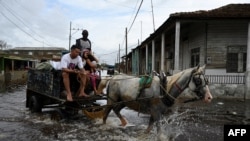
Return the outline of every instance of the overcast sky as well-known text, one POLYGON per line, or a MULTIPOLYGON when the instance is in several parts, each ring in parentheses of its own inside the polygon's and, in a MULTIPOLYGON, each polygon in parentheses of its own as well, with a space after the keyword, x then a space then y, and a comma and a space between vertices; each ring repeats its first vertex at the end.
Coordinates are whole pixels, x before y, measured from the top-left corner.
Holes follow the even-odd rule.
POLYGON ((180 12, 187 12, 201 10, 210 10, 232 3, 250 3, 250 0, 152 0, 152 6, 151 4, 151 0, 143 0, 140 10, 135 20, 134 19, 142 0, 0 0, 0 39, 6 42, 13 47, 62 47, 69 50, 70 21, 72 22, 71 39, 71 45, 74 44, 76 39, 81 37, 81 30, 86 28, 89 32, 89 38, 92 42, 92 49, 96 55, 100 60, 101 63, 105 62, 109 64, 113 64, 117 61, 117 57, 120 43, 121 55, 125 55, 125 29, 128 28, 128 52, 129 52, 138 45, 138 41, 140 42, 144 40, 156 29, 166 21, 171 13, 180 12), (152 8, 153 4, 154 21, 153 23, 152 8))

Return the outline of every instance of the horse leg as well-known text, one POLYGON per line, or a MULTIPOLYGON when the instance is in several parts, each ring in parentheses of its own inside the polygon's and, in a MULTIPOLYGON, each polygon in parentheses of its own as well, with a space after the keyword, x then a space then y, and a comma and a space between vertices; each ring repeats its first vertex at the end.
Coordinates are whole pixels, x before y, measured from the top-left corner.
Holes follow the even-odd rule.
POLYGON ((160 119, 160 113, 156 111, 152 111, 154 112, 152 113, 151 114, 148 127, 146 130, 146 133, 148 133, 152 130, 154 122, 156 122, 157 130, 158 134, 161 130, 159 121, 160 119))
POLYGON ((153 116, 151 114, 148 127, 145 132, 148 133, 152 130, 154 121, 153 116))
POLYGON ((106 124, 106 121, 109 114, 113 107, 109 106, 108 105, 105 109, 103 116, 103 124, 106 124))
POLYGON ((160 119, 157 119, 156 124, 157 129, 157 133, 160 133, 161 131, 160 121, 159 123, 160 119))
POLYGON ((115 106, 113 109, 115 113, 120 120, 121 122, 121 126, 126 126, 127 122, 125 118, 120 114, 121 109, 122 109, 126 106, 124 104, 120 104, 120 105, 115 106))

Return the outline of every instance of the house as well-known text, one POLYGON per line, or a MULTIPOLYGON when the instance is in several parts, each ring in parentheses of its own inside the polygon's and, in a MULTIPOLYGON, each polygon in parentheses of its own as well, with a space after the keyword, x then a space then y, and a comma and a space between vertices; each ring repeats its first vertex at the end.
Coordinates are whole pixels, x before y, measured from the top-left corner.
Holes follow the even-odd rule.
POLYGON ((15 47, 17 48, 10 49, 6 51, 9 55, 24 57, 28 57, 33 58, 39 60, 60 60, 60 58, 62 54, 62 52, 67 51, 65 48, 59 47, 15 47))
POLYGON ((12 49, 6 50, 2 50, 0 53, 0 91, 7 89, 5 88, 14 84, 26 83, 27 73, 27 69, 30 68, 34 68, 36 65, 38 63, 45 60, 60 60, 62 53, 66 52, 68 51, 64 48, 60 48, 56 47, 53 48, 49 47, 17 47, 12 49))
POLYGON ((250 53, 250 4, 231 4, 214 9, 205 11, 203 10, 191 12, 180 12, 171 14, 169 18, 153 33, 146 39, 139 46, 132 50, 132 57, 127 60, 131 60, 132 72, 134 74, 142 74, 154 70, 159 72, 162 71, 171 75, 188 68, 197 66, 199 64, 201 65, 206 64, 206 75, 214 82, 209 86, 220 96, 225 96, 230 95, 242 98, 250 98, 250 56, 246 56, 250 53), (217 78, 222 81, 226 79, 225 83, 217 82, 217 78), (234 80, 228 85, 232 78, 234 80), (220 92, 222 86, 224 91, 220 92), (217 84, 221 84, 218 87, 217 84))

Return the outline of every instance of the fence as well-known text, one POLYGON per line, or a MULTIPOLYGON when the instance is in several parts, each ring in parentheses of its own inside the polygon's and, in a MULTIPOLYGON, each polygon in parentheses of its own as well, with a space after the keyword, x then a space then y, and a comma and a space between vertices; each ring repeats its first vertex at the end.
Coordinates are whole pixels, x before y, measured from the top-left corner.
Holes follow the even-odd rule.
POLYGON ((243 75, 206 75, 206 77, 208 80, 210 84, 245 84, 245 76, 243 75))

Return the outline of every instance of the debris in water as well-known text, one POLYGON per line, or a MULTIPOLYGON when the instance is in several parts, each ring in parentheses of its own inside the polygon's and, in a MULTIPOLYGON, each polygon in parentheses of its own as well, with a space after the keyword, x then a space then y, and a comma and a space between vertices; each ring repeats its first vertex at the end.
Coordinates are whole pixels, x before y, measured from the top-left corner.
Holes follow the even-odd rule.
POLYGON ((223 102, 219 102, 216 104, 220 105, 224 105, 224 103, 223 102))

